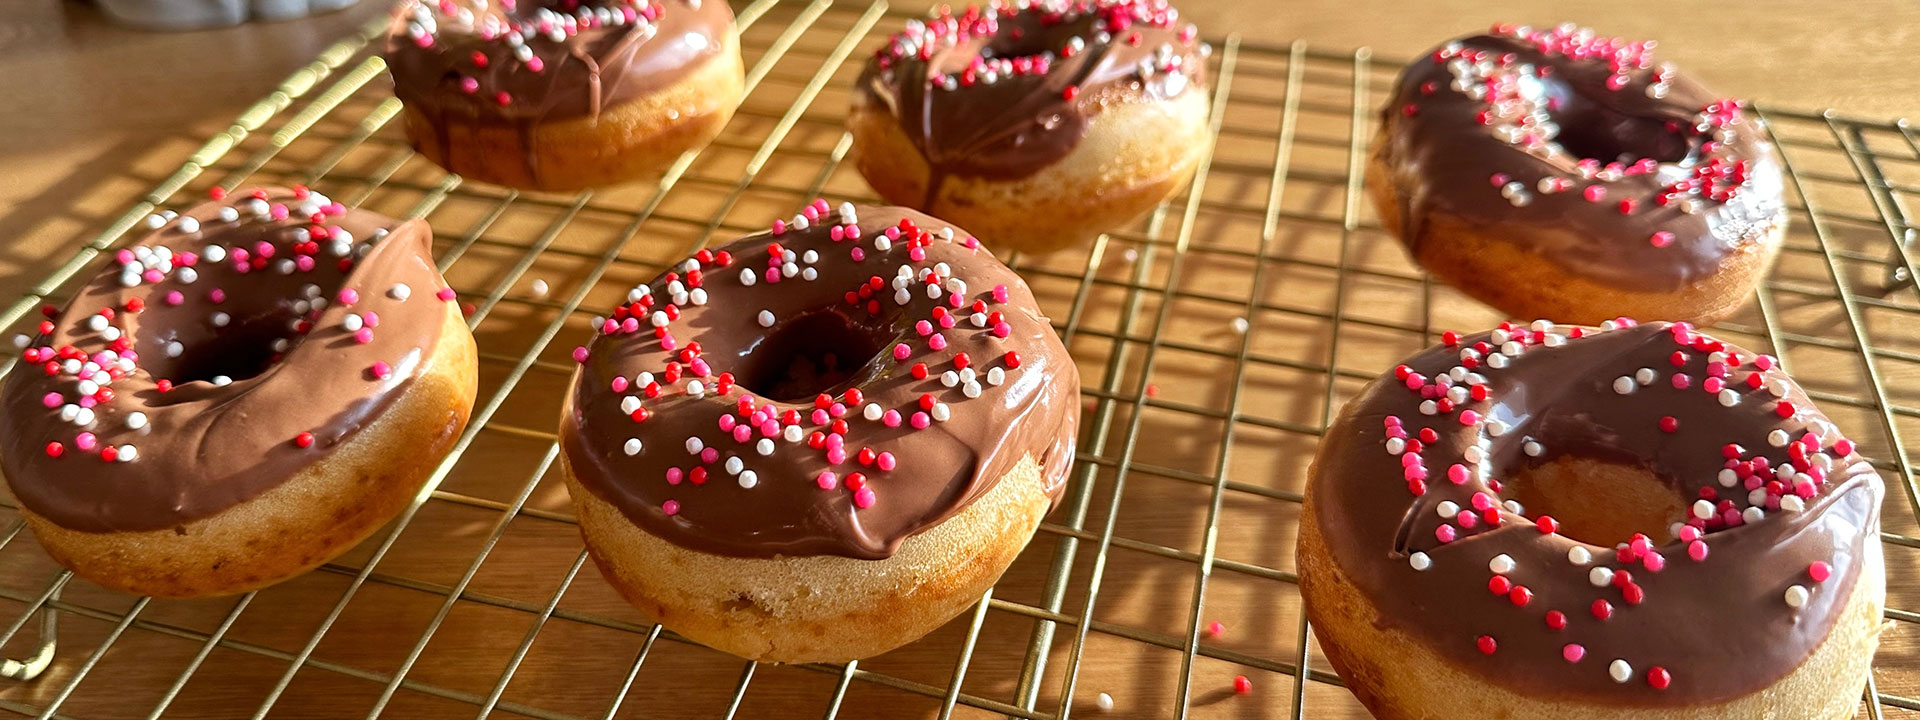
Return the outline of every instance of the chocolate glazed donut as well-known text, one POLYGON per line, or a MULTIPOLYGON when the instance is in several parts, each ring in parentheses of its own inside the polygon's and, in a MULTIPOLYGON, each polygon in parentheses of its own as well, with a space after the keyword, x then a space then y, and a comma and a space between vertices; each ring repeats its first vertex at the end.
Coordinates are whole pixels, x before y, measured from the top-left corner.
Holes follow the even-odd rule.
POLYGON ((569 190, 613 184, 662 167, 716 135, 737 106, 744 87, 731 9, 722 0, 412 0, 396 14, 383 51, 393 78, 395 93, 405 104, 406 130, 417 151, 450 171, 502 185, 543 190, 569 190))
POLYGON ((883 198, 955 220, 1014 250, 1052 250, 1116 227, 1159 202, 1189 179, 1206 145, 1206 46, 1165 0, 1026 0, 992 3, 912 21, 875 54, 859 79, 850 124, 856 165, 883 198))
POLYGON ((1746 300, 1776 251, 1787 225, 1780 161, 1761 124, 1739 102, 1720 98, 1653 56, 1654 42, 1625 42, 1565 26, 1550 31, 1500 25, 1490 33, 1451 41, 1404 69, 1384 110, 1367 180, 1377 210, 1417 261, 1458 288, 1512 316, 1594 324, 1621 315, 1708 323, 1728 315, 1746 300))
POLYGON ((350 547, 401 511, 457 437, 471 409, 476 371, 473 344, 458 305, 432 263, 428 225, 344 208, 318 193, 298 188, 263 190, 149 218, 151 233, 116 253, 112 262, 59 312, 50 311, 0 392, 0 465, 28 523, 50 555, 83 577, 128 592, 167 596, 212 596, 257 588, 305 571, 350 547))
POLYGON ((1885 594, 1877 521, 1884 488, 1878 474, 1771 358, 1715 340, 1682 324, 1620 322, 1596 330, 1537 324, 1447 341, 1415 356, 1351 400, 1325 436, 1311 472, 1301 536, 1302 587, 1310 617, 1331 661, 1365 704, 1380 718, 1805 718, 1853 718, 1877 642, 1885 594))
POLYGON ((683 635, 746 658, 787 662, 839 661, 876 655, 925 634, 977 601, 1018 553, 1060 493, 1072 461, 1077 417, 1078 373, 1023 282, 965 232, 908 209, 843 205, 835 211, 821 200, 771 231, 701 252, 655 282, 635 288, 612 316, 597 321, 594 342, 575 352, 580 365, 560 423, 564 460, 583 534, 601 571, 636 606, 683 635))

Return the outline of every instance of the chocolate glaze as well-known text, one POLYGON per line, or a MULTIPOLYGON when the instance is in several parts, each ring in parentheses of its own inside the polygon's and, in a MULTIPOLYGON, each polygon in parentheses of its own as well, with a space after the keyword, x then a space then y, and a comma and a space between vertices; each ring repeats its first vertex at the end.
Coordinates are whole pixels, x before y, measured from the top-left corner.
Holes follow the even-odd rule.
POLYGON ((399 99, 431 120, 444 157, 448 135, 444 130, 446 117, 458 117, 462 122, 513 127, 525 142, 535 125, 546 121, 598 116, 602 111, 673 84, 732 42, 733 14, 722 0, 660 0, 653 2, 554 0, 452 0, 414 0, 396 13, 383 51, 399 99), (582 8, 607 10, 607 14, 581 24, 575 15, 582 8), (555 15, 576 18, 573 28, 553 21, 555 15), (520 29, 521 42, 509 42, 513 27, 520 29), (559 33, 557 37, 541 31, 542 26, 559 33))
POLYGON ((104 309, 116 313, 108 325, 122 333, 133 369, 106 385, 112 396, 92 406, 93 423, 77 427, 43 402, 50 392, 68 404, 82 402, 76 375, 42 373, 43 360, 31 358, 8 375, 0 401, 0 454, 11 490, 24 507, 68 529, 90 532, 147 531, 171 528, 216 514, 285 483, 358 433, 404 391, 438 343, 446 311, 436 292, 446 287, 431 261, 429 226, 418 220, 400 222, 366 211, 343 209, 322 197, 277 189, 197 206, 138 240, 82 289, 27 351, 33 355, 71 346, 97 361, 114 343, 88 323, 104 309), (163 247, 173 256, 149 278, 130 287, 122 280, 125 263, 163 247), (210 245, 256 253, 260 243, 272 244, 274 254, 257 269, 238 273, 235 253, 216 261, 206 253, 210 245), (100 450, 85 451, 80 432, 96 435, 99 447, 137 448, 133 461, 105 462, 100 450), (350 313, 377 319, 369 342, 361 343, 343 325, 350 313), (310 237, 315 243, 311 271, 293 264, 310 237), (390 365, 390 375, 376 379, 368 370, 377 361, 390 365), (253 209, 292 212, 287 220, 255 215, 253 209), (388 294, 399 283, 411 288, 409 301, 388 294), (359 259, 342 271, 340 249, 359 259), (351 306, 339 301, 342 290, 358 292, 351 306), (296 445, 300 433, 312 433, 311 447, 296 445), (144 427, 129 426, 134 413, 145 414, 144 427), (343 231, 352 235, 344 248, 333 247, 343 231), (232 376, 231 384, 215 386, 215 374, 232 376), (49 456, 48 443, 61 443, 61 456, 49 456), (215 312, 231 318, 222 328, 214 325, 215 312), (282 353, 271 348, 279 338, 289 343, 282 353), (175 358, 167 350, 174 341, 182 348, 175 358), (161 379, 174 383, 170 391, 158 390, 161 379))
MULTIPOLYGON (((1334 562, 1381 614, 1376 623, 1404 632, 1464 670, 1525 695, 1631 706, 1666 706, 1725 701, 1771 685, 1803 662, 1833 628, 1865 563, 1878 563, 1878 514, 1883 490, 1880 478, 1776 364, 1729 344, 1726 383, 1738 400, 1731 408, 1703 389, 1714 341, 1659 322, 1570 339, 1559 347, 1530 346, 1500 369, 1479 365, 1491 397, 1436 415, 1421 414, 1422 394, 1391 373, 1375 382, 1348 404, 1321 444, 1310 486, 1314 515, 1334 562), (1657 547, 1665 568, 1652 572, 1643 556, 1624 563, 1621 551, 1542 532, 1531 518, 1503 509, 1497 529, 1478 524, 1450 543, 1439 542, 1437 505, 1445 500, 1471 510, 1474 492, 1498 493, 1497 481, 1563 456, 1594 458, 1646 468, 1690 502, 1708 487, 1746 508, 1748 490, 1722 487, 1723 445, 1738 443, 1745 461, 1763 455, 1776 467, 1791 460, 1789 451, 1768 441, 1773 430, 1785 430, 1797 445, 1808 431, 1819 436, 1827 472, 1803 512, 1778 511, 1734 528, 1715 521, 1700 539, 1712 552, 1703 562, 1690 559, 1684 540, 1657 547), (1411 495, 1401 457, 1390 452, 1388 417, 1399 418, 1409 438, 1433 427, 1440 437, 1418 449, 1417 465, 1430 471, 1424 496, 1411 495), (1533 592, 1524 607, 1489 592, 1490 561, 1504 553, 1516 564, 1505 577, 1533 592), (1645 601, 1631 605, 1621 587, 1597 588, 1588 582, 1592 566, 1629 570, 1645 601), (1487 461, 1462 485, 1451 483, 1448 471, 1484 436, 1487 461), (1614 383, 1648 367, 1655 378, 1621 395, 1614 383), (1793 584, 1812 590, 1807 603, 1794 610, 1782 598, 1793 584), (1623 685, 1608 677, 1613 659, 1629 662, 1634 674, 1623 685), (1671 672, 1670 688, 1651 687, 1646 675, 1654 665, 1671 672), (1565 643, 1583 644, 1587 657, 1575 664, 1561 659, 1565 643), (1831 563, 1832 577, 1821 583, 1808 578, 1812 562, 1831 563), (1615 607, 1611 619, 1597 620, 1589 606, 1603 598, 1615 607), (1567 627, 1551 631, 1543 618, 1550 609, 1566 613, 1567 627), (1568 552, 1578 545, 1592 552, 1589 566, 1574 565, 1568 552), (1488 422, 1467 426, 1459 417, 1464 408, 1487 415, 1488 422), (1495 638, 1498 652, 1484 655, 1475 645, 1481 634, 1495 638), (1424 552, 1433 565, 1422 572, 1408 562, 1412 553, 1424 552), (1787 419, 1775 413, 1781 399, 1796 409, 1787 419), (1678 419, 1675 433, 1661 430, 1662 416, 1678 419), (1688 389, 1673 387, 1675 372, 1689 375, 1688 389), (1758 390, 1745 383, 1755 371, 1765 381, 1758 390), (1524 451, 1528 440, 1541 444, 1538 457, 1524 451), (1494 421, 1508 426, 1503 434, 1490 435, 1494 421), (1675 351, 1684 352, 1684 366, 1671 364, 1675 351)), ((1422 351, 1405 364, 1421 381, 1446 375, 1489 334, 1422 351)))
POLYGON ((1627 43, 1568 28, 1528 34, 1513 28, 1497 28, 1495 33, 1452 40, 1404 69, 1382 114, 1382 140, 1376 150, 1398 193, 1401 239, 1416 255, 1428 238, 1426 218, 1443 214, 1546 258, 1573 274, 1627 290, 1673 292, 1717 273, 1727 256, 1753 249, 1769 229, 1786 222, 1780 161, 1759 120, 1651 57, 1652 43, 1627 43), (1741 184, 1721 175, 1719 188, 1673 188, 1672 183, 1692 179, 1703 170, 1745 173, 1741 184), (1672 233, 1671 242, 1660 248, 1651 241, 1656 232, 1672 233), (1605 191, 1597 201, 1587 198, 1589 185, 1605 191), (1631 212, 1621 213, 1621 200, 1634 202, 1631 212), (1511 98, 1496 107, 1489 98, 1511 98))
POLYGON ((818 204, 808 209, 818 224, 740 238, 676 268, 698 267, 706 304, 695 304, 687 275, 664 276, 628 297, 654 303, 623 331, 619 312, 587 347, 563 413, 561 436, 570 469, 584 486, 648 532, 690 549, 729 556, 830 555, 875 559, 891 556, 903 540, 952 516, 983 494, 1025 456, 1040 464, 1046 492, 1057 500, 1072 460, 1078 413, 1078 372, 1023 282, 962 230, 943 240, 944 222, 903 208, 857 206, 859 237, 836 241, 845 217, 818 204), (845 409, 844 462, 834 463, 808 439, 788 440, 783 418, 765 456, 755 446, 766 434, 754 429, 743 443, 724 430, 744 397, 782 417, 793 410, 799 439, 829 429, 830 411, 816 415, 816 391, 841 401, 850 387, 865 395, 845 409), (782 379, 788 366, 809 363, 823 349, 845 354, 839 373, 811 382, 782 379), (710 368, 703 379, 691 371, 669 383, 665 367, 695 342, 710 368), (665 327, 674 349, 664 349, 648 318, 672 304, 676 284, 689 295, 665 327), (929 297, 919 274, 944 264, 965 288, 942 280, 940 298, 929 297), (956 369, 961 352, 980 387, 972 399, 964 381, 947 387, 941 375, 956 369), (924 413, 923 397, 943 403, 951 417, 913 430, 913 414, 924 413), (794 254, 793 275, 769 275, 770 242, 794 254), (975 301, 1004 321, 1007 338, 971 322, 975 301), (849 485, 851 473, 862 473, 875 501, 862 509, 849 485), (892 471, 858 461, 862 447, 898 458, 892 471), (864 416, 868 405, 901 413, 897 428, 864 416), (905 223, 925 234, 920 248, 911 230, 881 249, 884 233, 905 223), (891 282, 904 267, 915 273, 902 306, 891 282), (731 456, 756 476, 750 488, 726 470, 731 456), (697 466, 707 473, 703 483, 669 481, 670 468, 688 474, 697 466), (689 436, 717 452, 706 464, 688 451, 689 436), (935 307, 954 311, 955 326, 940 330, 935 307), (739 380, 725 396, 718 393, 724 372, 739 380), (831 490, 818 483, 823 470, 836 474, 831 490), (920 329, 933 330, 947 345, 941 350, 920 329), (659 397, 647 398, 647 379, 660 384, 659 397), (923 362, 930 375, 916 380, 912 368, 923 362), (637 455, 626 452, 630 437, 641 442, 637 455), (965 299, 960 310, 948 303, 956 293, 965 299), (689 393, 697 379, 704 394, 689 393))
POLYGON ((1026 178, 1067 156, 1085 135, 1090 119, 1111 103, 1156 102, 1206 88, 1204 52, 1191 25, 1178 24, 1178 12, 1162 0, 1058 0, 1017 7, 1010 5, 912 21, 869 61, 858 83, 856 102, 892 115, 928 162, 931 175, 925 207, 937 196, 941 178, 952 175, 1007 180, 1026 178), (989 82, 989 61, 1006 61, 989 82))

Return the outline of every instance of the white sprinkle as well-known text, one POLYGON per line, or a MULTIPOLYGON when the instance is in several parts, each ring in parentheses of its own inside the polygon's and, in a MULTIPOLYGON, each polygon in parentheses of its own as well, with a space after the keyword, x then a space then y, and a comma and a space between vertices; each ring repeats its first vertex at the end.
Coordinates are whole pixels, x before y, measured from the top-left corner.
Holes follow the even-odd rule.
MULTIPOLYGON (((818 270, 815 268, 810 266, 803 269, 800 274, 801 279, 805 281, 815 281, 818 277, 818 270)), ((700 290, 696 290, 696 292, 704 292, 700 290)))
POLYGON ((1790 441, 1790 435, 1783 429, 1775 429, 1769 433, 1767 438, 1770 445, 1774 447, 1785 447, 1790 441))
POLYGON ((984 327, 989 316, 985 313, 977 312, 970 315, 970 321, 977 327, 984 327))
POLYGON ((703 395, 705 391, 705 384, 698 380, 692 380, 687 383, 686 391, 688 395, 695 397, 699 397, 703 395))
POLYGON ((211 384, 217 387, 223 387, 232 383, 232 379, 228 376, 224 375, 216 375, 210 379, 211 384))
POLYGON ((547 282, 542 279, 534 279, 531 283, 530 289, 534 297, 539 298, 545 297, 549 293, 550 288, 547 282))
POLYGON ((1721 486, 1731 488, 1739 483, 1739 477, 1737 472, 1730 468, 1723 468, 1717 475, 1718 482, 1721 486))
POLYGON ((1755 524, 1765 519, 1765 510, 1760 507, 1748 507, 1742 513, 1742 519, 1747 524, 1755 524))
POLYGON ((1624 659, 1615 659, 1610 664, 1608 670, 1610 677, 1617 683, 1625 683, 1631 679, 1633 671, 1630 665, 1624 659))
POLYGON ((237 209, 230 207, 222 207, 219 211, 218 216, 222 221, 231 223, 237 221, 240 217, 237 209))
POLYGON ((397 283, 390 289, 387 294, 394 299, 404 301, 410 297, 411 292, 411 288, 403 283, 397 283))
POLYGON ((1006 373, 1003 367, 996 366, 989 368, 985 375, 986 380, 989 385, 996 386, 1001 385, 1005 380, 1006 373))
POLYGON ((144 428, 148 423, 148 416, 144 413, 136 411, 128 414, 124 421, 127 427, 131 429, 138 430, 144 428))
POLYGON ((1113 710, 1115 706, 1115 702, 1111 695, 1105 692, 1100 692, 1096 698, 1096 707, 1103 712, 1108 712, 1113 710))
POLYGON ((962 386, 963 395, 968 398, 977 398, 982 394, 983 388, 978 382, 972 382, 962 386))
POLYGON ((1796 495, 1784 495, 1780 501, 1780 509, 1787 512, 1798 513, 1804 511, 1805 507, 1804 500, 1796 495))
POLYGON ((689 455, 698 455, 705 447, 703 442, 698 436, 689 436, 684 444, 689 455))
POLYGON ((84 426, 91 425, 96 418, 95 411, 90 408, 80 407, 76 411, 73 423, 77 425, 84 426))
POLYGON ((1436 505, 1435 509, 1437 514, 1441 517, 1449 520, 1455 518, 1459 512, 1459 507, 1457 503, 1443 500, 1436 505))
POLYGON ((743 488, 750 489, 757 486, 757 472, 750 470, 746 470, 738 474, 737 483, 743 488))
POLYGON ((755 449, 758 454, 764 456, 771 455, 775 449, 775 443, 769 438, 761 438, 756 442, 755 449))
POLYGON ((1243 317, 1235 317, 1230 322, 1233 331, 1238 334, 1246 334, 1250 328, 1250 324, 1247 318, 1243 317))
POLYGON ((119 445, 117 460, 120 462, 132 462, 138 458, 138 452, 136 447, 130 444, 119 445))
POLYGON ((1765 504, 1768 494, 1765 487, 1758 487, 1749 492, 1747 498, 1750 505, 1761 506, 1765 504))
POLYGON ((941 383, 946 387, 951 388, 957 386, 960 381, 958 374, 950 370, 943 373, 940 377, 941 383))
POLYGON ((620 409, 623 414, 630 415, 641 406, 641 401, 638 396, 628 395, 621 400, 620 409))
POLYGON ((655 327, 665 327, 670 321, 666 313, 663 311, 655 310, 649 317, 650 324, 655 327))
POLYGON ((863 417, 870 421, 876 421, 881 419, 884 414, 884 409, 876 403, 867 403, 863 410, 863 417))
POLYGON ((1409 557, 1409 562, 1412 568, 1418 571, 1424 571, 1432 567, 1432 560, 1425 552, 1415 551, 1409 557))
POLYGON ((356 313, 350 313, 342 318, 342 327, 347 332, 356 332, 364 326, 364 318, 360 315, 356 313))
POLYGON ((1432 400, 1424 400, 1419 407, 1419 412, 1424 415, 1433 415, 1437 414, 1437 403, 1432 400))
POLYGON ((190 234, 199 232, 200 228, 200 224, 197 219, 190 217, 182 217, 176 225, 177 229, 181 232, 190 234))
POLYGON ((950 419, 951 410, 949 406, 944 403, 936 403, 930 412, 932 417, 936 421, 944 422, 950 419))
POLYGON ((1739 400, 1739 396, 1734 390, 1728 389, 1723 389, 1717 395, 1717 400, 1722 406, 1731 408, 1738 404, 1739 400))
POLYGON ((1511 427, 1503 421, 1490 419, 1485 421, 1485 424, 1488 434, 1493 437, 1498 437, 1504 435, 1511 427))
POLYGON ((771 311, 762 309, 757 316, 758 323, 761 327, 768 328, 773 326, 775 322, 775 317, 771 311))
POLYGON ((625 443, 623 449, 626 455, 630 456, 634 456, 640 453, 642 449, 642 442, 637 438, 629 438, 625 443))
POLYGON ((1530 457, 1540 457, 1544 452, 1544 448, 1540 442, 1528 439, 1523 444, 1523 452, 1530 457))
POLYGON ((1643 385, 1651 385, 1657 378, 1657 374, 1652 368, 1641 368, 1636 372, 1634 377, 1637 382, 1643 385))
POLYGON ((1508 363, 1508 359, 1506 355, 1497 352, 1487 355, 1486 362, 1488 366, 1495 369, 1502 369, 1506 367, 1508 363))
POLYGON ((285 338, 277 338, 269 345, 275 353, 283 353, 289 348, 291 344, 289 340, 285 338))
POLYGON ((1389 453, 1393 455, 1399 455, 1404 452, 1406 445, 1406 441, 1401 438, 1390 438, 1386 440, 1385 446, 1389 453))
POLYGON ((1703 520, 1711 519, 1715 514, 1715 506, 1713 502, 1702 499, 1693 503, 1692 508, 1692 515, 1696 518, 1703 520))
POLYGON ((740 457, 731 455, 723 462, 723 467, 726 472, 731 475, 738 475, 744 468, 744 462, 740 457))
POLYGON ((911 301, 912 297, 910 292, 906 288, 901 288, 895 291, 894 299, 897 305, 906 305, 911 301))
POLYGON ((1805 605, 1810 598, 1810 593, 1806 587, 1799 585, 1794 585, 1785 590, 1784 599, 1788 607, 1799 608, 1805 605))
POLYGON ((1633 378, 1626 376, 1620 376, 1614 381, 1613 386, 1614 391, 1618 394, 1625 395, 1632 393, 1636 388, 1636 384, 1633 378))
POLYGON ((230 321, 230 317, 227 313, 216 311, 210 317, 210 323, 216 327, 224 327, 228 325, 230 321))
POLYGON ((1591 562, 1591 553, 1583 546, 1576 545, 1570 548, 1567 554, 1567 558, 1569 562, 1577 566, 1584 566, 1591 562))
POLYGON ((1589 583, 1596 587, 1606 587, 1611 583, 1614 574, 1611 569, 1604 567, 1595 567, 1590 570, 1589 577, 1589 583))
POLYGON ((62 406, 59 412, 59 416, 63 421, 70 422, 74 421, 77 416, 80 409, 77 405, 71 404, 67 404, 62 406))
POLYGON ((1512 572, 1516 565, 1515 561, 1508 555, 1504 554, 1500 554, 1493 557, 1489 563, 1489 570, 1496 574, 1506 574, 1512 572))
POLYGON ((160 214, 151 214, 145 220, 146 227, 151 230, 156 230, 164 226, 168 220, 160 214))
POLYGON ((799 425, 788 425, 782 431, 782 438, 789 442, 797 442, 801 440, 805 433, 799 425))
POLYGON ((891 241, 883 235, 876 235, 873 242, 875 250, 879 252, 888 252, 891 248, 891 241))

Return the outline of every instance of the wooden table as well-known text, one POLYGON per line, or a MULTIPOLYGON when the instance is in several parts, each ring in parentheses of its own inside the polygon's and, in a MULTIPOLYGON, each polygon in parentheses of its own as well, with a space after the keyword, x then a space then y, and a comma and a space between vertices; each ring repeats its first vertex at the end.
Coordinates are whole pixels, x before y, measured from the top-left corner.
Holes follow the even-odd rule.
MULTIPOLYGON (((1447 288, 1422 282, 1347 182, 1355 102, 1373 104, 1392 70, 1361 65, 1357 99, 1351 47, 1370 42, 1382 56, 1412 56, 1446 35, 1510 18, 1557 17, 1543 0, 1496 13, 1466 2, 1399 3, 1308 0, 1275 12, 1246 3, 1189 4, 1198 21, 1277 48, 1243 50, 1215 161, 1187 225, 1184 201, 1100 245, 1017 262, 1068 339, 1088 391, 1077 488, 1001 585, 974 639, 965 617, 905 649, 859 664, 840 718, 936 717, 962 648, 972 646, 956 717, 998 717, 974 705, 1017 701, 1017 678, 1032 634, 1050 616, 1076 622, 1092 602, 1073 714, 1099 718, 1093 697, 1113 694, 1119 718, 1168 717, 1179 697, 1186 635, 1208 620, 1226 624, 1221 638, 1201 636, 1188 690, 1193 717, 1289 718, 1300 609, 1290 582, 1298 495, 1319 426, 1368 378, 1431 339, 1426 330, 1485 327, 1499 318, 1447 288), (1289 39, 1313 41, 1295 135, 1280 139, 1289 39), (1110 515, 1114 532, 1101 584, 1089 577, 1110 515), (1281 147, 1290 148, 1288 183, 1277 191, 1267 176, 1281 147), (1056 605, 1048 575, 1058 553, 1072 553, 1056 605), (1215 552, 1198 615, 1199 553, 1215 552), (1250 698, 1227 690, 1239 673, 1254 679, 1250 698), (1216 478, 1230 483, 1209 526, 1216 478)), ((572 197, 505 194, 478 183, 457 184, 407 152, 390 124, 362 144, 341 141, 392 108, 377 77, 272 158, 262 179, 284 179, 331 162, 320 187, 394 215, 427 205, 441 252, 461 254, 447 278, 481 309, 482 401, 499 392, 502 408, 384 556, 273 707, 273 718, 364 717, 389 676, 408 668, 383 717, 472 717, 550 601, 558 602, 508 683, 494 717, 598 716, 620 697, 619 717, 721 717, 744 671, 741 662, 667 637, 648 644, 648 626, 584 566, 565 491, 550 464, 551 428, 577 321, 544 349, 529 343, 563 314, 600 257, 614 258, 573 319, 581 318, 708 235, 725 238, 787 209, 817 182, 836 198, 870 193, 849 167, 818 177, 835 150, 851 67, 826 63, 838 41, 872 21, 853 4, 824 13, 651 218, 624 232, 653 189, 644 183, 600 192, 569 216, 572 197), (562 222, 551 248, 515 273, 524 252, 562 222), (757 177, 746 177, 747 159, 760 147, 779 148, 757 177), (800 90, 818 71, 831 80, 808 107, 800 90), (447 604, 448 589, 465 581, 467 594, 447 604), (515 365, 530 350, 537 361, 516 376, 515 365)), ((33 113, 9 112, 0 140, 0 291, 9 296, 32 284, 332 38, 379 14, 374 0, 334 16, 198 34, 150 35, 102 26, 86 6, 24 0, 0 33, 0 98, 22 98, 33 113)), ((1832 217, 1817 230, 1797 215, 1793 243, 1761 299, 1721 327, 1727 338, 1781 351, 1874 457, 1893 460, 1888 426, 1920 439, 1920 303, 1911 289, 1878 293, 1877 276, 1894 254, 1869 194, 1845 180, 1857 171, 1821 121, 1784 119, 1776 124, 1810 174, 1807 195, 1832 217), (1864 338, 1884 351, 1875 365, 1893 413, 1879 413, 1853 342, 1864 338), (1834 270, 1848 282, 1849 306, 1835 297, 1834 270)), ((329 567, 260 593, 239 611, 233 599, 144 604, 75 580, 64 592, 58 661, 32 685, 0 684, 0 709, 52 702, 130 609, 141 613, 74 691, 61 712, 84 718, 145 717, 224 619, 235 618, 165 717, 244 718, 260 705, 378 547, 370 541, 329 567)), ((1906 5, 1873 1, 1817 12, 1787 4, 1716 10, 1715 25, 1674 20, 1667 3, 1631 2, 1591 8, 1584 20, 1615 32, 1660 37, 1664 54, 1728 91, 1787 106, 1834 106, 1872 117, 1920 112, 1920 94, 1898 48, 1918 22, 1906 5), (1793 38, 1797 48, 1847 43, 1798 62, 1770 62, 1779 44, 1760 38, 1793 38)), ((738 718, 821 717, 844 669, 757 666, 738 718)), ((25 534, 0 547, 0 621, 10 620, 59 573, 25 534)), ((1920 648, 1910 622, 1891 623, 1877 676, 1882 693, 1920 695, 1920 648)), ((1037 708, 1052 713, 1075 654, 1075 624, 1057 624, 1037 708)), ((1306 686, 1306 718, 1364 718, 1344 689, 1319 681, 1306 686)), ((1914 549, 1888 544, 1897 608, 1920 610, 1914 549)), ((747 47, 762 48, 802 13, 790 1, 748 31, 747 47)), ((197 193, 265 146, 259 132, 187 191, 197 193)), ((1888 500, 1888 532, 1919 535, 1905 497, 1895 490, 1888 500)), ((1895 183, 1920 186, 1920 163, 1888 161, 1895 183)), ((0 649, 16 658, 31 650, 32 627, 0 649)), ((1896 131, 1869 130, 1874 148, 1898 147, 1896 131)), ((1328 664, 1309 642, 1306 665, 1323 678, 1328 664)), ((16 517, 0 509, 0 532, 16 517)))

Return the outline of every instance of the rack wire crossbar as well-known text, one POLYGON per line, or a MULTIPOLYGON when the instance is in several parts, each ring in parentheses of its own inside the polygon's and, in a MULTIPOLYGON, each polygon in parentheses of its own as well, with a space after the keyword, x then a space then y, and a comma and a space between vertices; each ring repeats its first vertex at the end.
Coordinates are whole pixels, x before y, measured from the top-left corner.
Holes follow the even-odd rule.
MULTIPOLYGON (((1368 215, 1360 185, 1376 108, 1400 63, 1370 55, 1220 38, 1213 42, 1213 140, 1192 186, 1139 222, 1079 250, 1009 260, 1030 281, 1077 360, 1085 382, 1082 449, 1067 496, 1005 579, 969 612, 925 640, 879 658, 841 665, 758 665, 707 650, 639 617, 591 572, 554 466, 559 446, 550 427, 570 370, 565 351, 592 311, 701 246, 745 232, 815 196, 873 199, 849 167, 842 112, 859 58, 912 10, 830 0, 757 0, 738 9, 749 69, 746 100, 721 137, 648 184, 559 197, 466 183, 418 159, 391 121, 400 110, 369 47, 383 29, 370 24, 300 69, 0 315, 0 325, 19 328, 42 303, 58 303, 151 212, 218 187, 305 182, 349 203, 432 221, 440 267, 467 303, 482 362, 481 402, 467 431, 402 517, 359 549, 298 580, 234 598, 186 602, 119 597, 61 570, 30 540, 12 500, 1 501, 0 600, 13 615, 2 631, 1 711, 37 718, 158 717, 953 717, 1065 718, 1090 711, 1101 693, 1132 716, 1366 717, 1314 646, 1290 569, 1307 457, 1340 403, 1395 359, 1433 341, 1441 329, 1483 327, 1501 319, 1419 272, 1368 215), (1226 689, 1235 674, 1255 675, 1259 693, 1239 699, 1226 689)), ((1869 718, 1920 716, 1919 495, 1906 438, 1920 423, 1920 305, 1910 204, 1920 192, 1920 140, 1908 123, 1761 106, 1761 115, 1786 156, 1795 225, 1777 266, 1749 306, 1715 333, 1777 354, 1892 481, 1883 536, 1889 565, 1888 630, 1860 711, 1869 718)))

